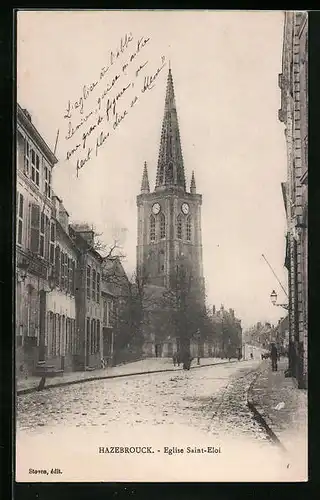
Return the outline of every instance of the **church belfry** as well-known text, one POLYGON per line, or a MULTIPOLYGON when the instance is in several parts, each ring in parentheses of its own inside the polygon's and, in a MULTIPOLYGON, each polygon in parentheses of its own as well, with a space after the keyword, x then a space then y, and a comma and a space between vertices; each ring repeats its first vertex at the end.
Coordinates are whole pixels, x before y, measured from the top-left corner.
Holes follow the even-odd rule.
POLYGON ((137 262, 137 274, 146 278, 149 284, 167 287, 172 287, 173 278, 181 262, 187 265, 192 276, 193 287, 202 288, 204 302, 204 284, 202 258, 201 213, 202 196, 196 192, 195 176, 193 170, 190 185, 190 191, 187 191, 185 173, 172 73, 169 68, 166 91, 164 113, 161 131, 159 152, 155 187, 154 191, 150 191, 147 166, 145 162, 142 175, 141 192, 137 197, 138 217, 137 262))

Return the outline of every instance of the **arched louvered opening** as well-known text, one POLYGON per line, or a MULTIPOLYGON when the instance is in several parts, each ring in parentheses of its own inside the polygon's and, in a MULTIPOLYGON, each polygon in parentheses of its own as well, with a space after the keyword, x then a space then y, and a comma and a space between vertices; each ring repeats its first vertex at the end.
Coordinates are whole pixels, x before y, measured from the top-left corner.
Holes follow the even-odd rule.
POLYGON ((150 240, 153 241, 155 240, 155 218, 152 214, 150 217, 150 240))
POLYGON ((186 224, 186 239, 189 241, 191 241, 191 216, 188 216, 186 224))
POLYGON ((161 239, 165 238, 166 234, 166 223, 164 214, 161 214, 160 217, 160 237, 161 239))
POLYGON ((177 237, 178 239, 182 239, 182 218, 181 213, 177 218, 177 237))

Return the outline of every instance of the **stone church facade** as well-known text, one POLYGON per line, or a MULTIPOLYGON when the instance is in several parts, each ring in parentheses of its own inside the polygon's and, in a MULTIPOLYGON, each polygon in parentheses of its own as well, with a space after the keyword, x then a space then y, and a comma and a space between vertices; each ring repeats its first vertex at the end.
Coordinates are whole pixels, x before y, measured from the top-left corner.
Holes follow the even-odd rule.
MULTIPOLYGON (((173 81, 171 69, 169 69, 167 83, 164 114, 162 126, 155 188, 151 191, 148 176, 148 170, 146 162, 142 174, 141 192, 137 197, 138 219, 137 260, 137 277, 145 283, 146 290, 145 294, 149 297, 157 291, 157 296, 161 296, 161 290, 174 290, 177 285, 177 279, 182 268, 187 269, 191 290, 200 305, 204 308, 205 300, 202 254, 201 215, 202 195, 197 192, 194 171, 192 175, 190 189, 187 189, 175 98, 173 81)), ((177 348, 173 332, 167 335, 171 338, 157 343, 157 332, 152 330, 149 320, 149 326, 146 342, 149 346, 146 353, 157 355, 166 352, 170 355, 171 351, 177 348)), ((155 316, 155 304, 145 309, 152 309, 155 316)), ((158 302, 160 310, 162 305, 158 302)))

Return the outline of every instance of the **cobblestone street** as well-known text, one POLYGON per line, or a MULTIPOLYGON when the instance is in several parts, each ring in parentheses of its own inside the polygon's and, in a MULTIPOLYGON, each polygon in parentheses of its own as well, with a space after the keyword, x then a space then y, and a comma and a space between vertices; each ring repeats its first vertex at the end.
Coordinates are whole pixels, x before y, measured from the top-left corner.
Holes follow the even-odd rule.
POLYGON ((148 469, 151 476, 159 467, 159 456, 172 463, 168 470, 162 465, 163 480, 215 480, 215 473, 220 480, 246 480, 246 472, 251 478, 257 476, 257 480, 264 480, 269 472, 275 481, 285 470, 284 459, 280 452, 269 440, 264 430, 254 419, 247 405, 246 394, 259 363, 255 361, 245 361, 195 369, 188 372, 182 371, 135 376, 119 379, 94 381, 21 396, 17 399, 17 443, 18 457, 17 470, 23 480, 58 480, 48 476, 42 479, 31 477, 27 469, 43 467, 44 462, 50 467, 60 467, 66 477, 61 480, 99 480, 139 480, 141 468, 148 469), (99 446, 153 446, 153 455, 99 454, 99 446), (201 453, 187 453, 176 462, 175 448, 183 448, 186 452, 187 446, 191 448, 212 447, 220 451, 220 455, 201 453), (123 460, 122 473, 119 469, 119 460, 123 460), (164 451, 165 447, 173 449, 171 454, 164 451), (128 478, 125 471, 133 476, 128 478), (239 463, 239 453, 243 459, 239 463))

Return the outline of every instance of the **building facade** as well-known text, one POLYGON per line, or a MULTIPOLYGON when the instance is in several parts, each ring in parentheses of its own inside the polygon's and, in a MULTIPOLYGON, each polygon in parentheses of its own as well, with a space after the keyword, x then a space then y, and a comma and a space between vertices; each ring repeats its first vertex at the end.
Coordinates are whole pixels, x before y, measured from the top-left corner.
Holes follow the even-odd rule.
POLYGON ((71 225, 69 228, 70 234, 79 252, 76 276, 76 322, 79 334, 79 339, 80 347, 75 362, 75 367, 79 370, 94 369, 102 366, 103 354, 102 328, 103 318, 103 302, 101 298, 101 284, 103 257, 94 249, 94 231, 87 228, 87 226, 71 225))
POLYGON ((16 368, 18 377, 27 377, 34 372, 39 361, 45 360, 48 343, 47 329, 48 313, 47 305, 48 295, 51 291, 54 262, 54 252, 56 237, 55 209, 52 196, 51 182, 53 169, 57 159, 33 124, 30 114, 18 105, 17 109, 16 142, 17 151, 16 162, 17 187, 16 196, 16 323, 16 368))
POLYGON ((55 226, 56 232, 55 236, 54 259, 54 286, 48 294, 47 307, 47 342, 46 359, 47 363, 57 369, 65 372, 75 370, 75 360, 80 348, 79 340, 79 330, 76 320, 76 284, 75 282, 78 265, 78 250, 69 234, 69 216, 61 200, 54 194, 53 199, 55 206, 55 226))
POLYGON ((287 241, 285 265, 288 269, 289 323, 289 371, 297 379, 299 388, 306 388, 308 384, 308 241, 308 14, 304 12, 292 12, 285 12, 282 64, 282 72, 279 76, 279 84, 281 91, 281 108, 279 112, 279 118, 285 127, 285 135, 287 147, 287 180, 282 185, 287 221, 287 241))

